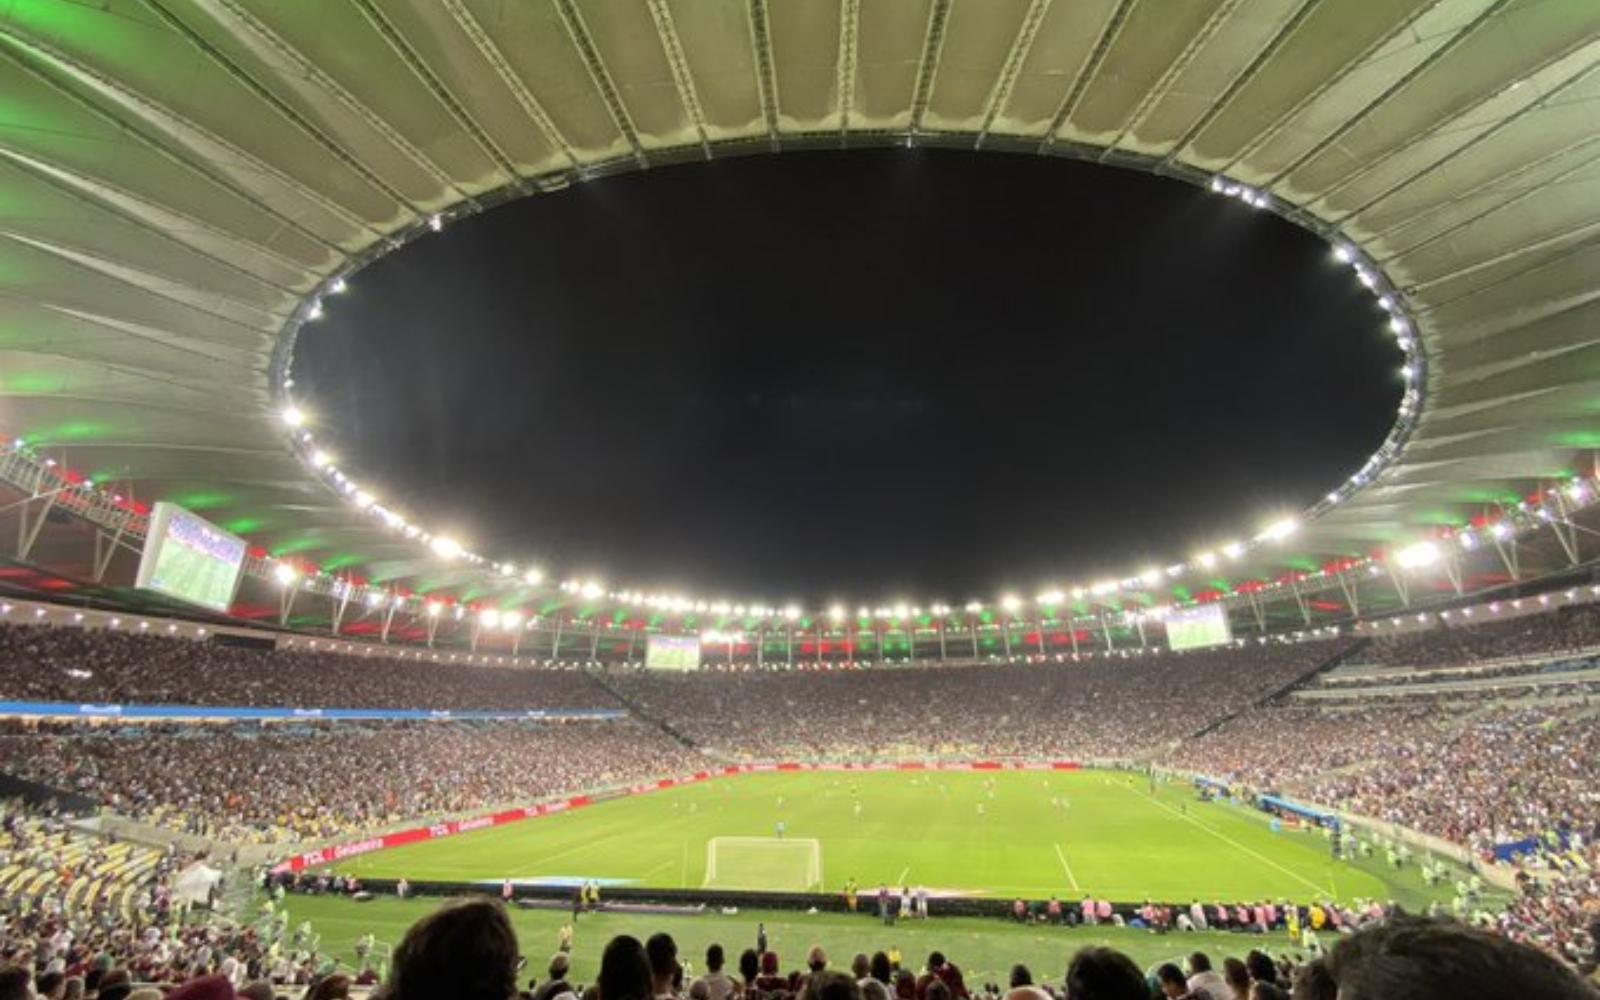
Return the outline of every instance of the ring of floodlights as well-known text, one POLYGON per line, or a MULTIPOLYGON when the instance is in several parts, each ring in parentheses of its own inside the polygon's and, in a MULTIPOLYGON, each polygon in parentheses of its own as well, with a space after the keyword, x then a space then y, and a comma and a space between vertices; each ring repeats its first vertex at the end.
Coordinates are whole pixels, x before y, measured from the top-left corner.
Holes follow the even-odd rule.
MULTIPOLYGON (((1222 558, 1236 559, 1255 549, 1282 541, 1302 524, 1314 520, 1360 492, 1398 458, 1418 423, 1427 377, 1427 355, 1411 317, 1404 294, 1370 255, 1330 224, 1263 191, 1226 177, 1174 164, 1124 158, 1118 164, 1201 185, 1219 196, 1237 199, 1254 210, 1273 213, 1327 240, 1329 251, 1370 292, 1405 360, 1401 372, 1405 384, 1395 421, 1380 445, 1359 469, 1308 508, 1220 549, 1132 575, 1039 595, 1034 602, 1046 609, 1089 597, 1146 591, 1193 570, 1209 568, 1222 558)), ((308 428, 294 398, 292 370, 296 341, 303 328, 323 317, 323 299, 343 292, 350 278, 376 260, 461 219, 528 195, 558 191, 575 182, 592 180, 639 168, 633 158, 622 158, 570 171, 526 180, 456 204, 392 234, 349 258, 304 299, 280 330, 270 368, 271 391, 288 446, 312 476, 379 525, 428 547, 440 558, 465 562, 500 580, 519 577, 531 587, 557 576, 467 549, 447 536, 436 534, 386 506, 337 465, 308 428)), ((805 616, 849 617, 846 611, 705 600, 679 595, 650 594, 579 579, 564 579, 559 589, 587 599, 605 598, 653 610, 796 619, 805 616)), ((939 137, 922 134, 863 137, 894 145, 939 145, 939 137)), ((969 612, 991 605, 1015 612, 1023 601, 1010 597, 966 605, 969 612)), ((859 616, 904 617, 903 601, 892 608, 860 607, 859 616)), ((1098 160, 1100 149, 1057 148, 1054 155, 1098 160)), ((737 154, 766 150, 739 145, 718 152, 737 154)), ((934 614, 950 613, 947 605, 931 604, 934 614)))

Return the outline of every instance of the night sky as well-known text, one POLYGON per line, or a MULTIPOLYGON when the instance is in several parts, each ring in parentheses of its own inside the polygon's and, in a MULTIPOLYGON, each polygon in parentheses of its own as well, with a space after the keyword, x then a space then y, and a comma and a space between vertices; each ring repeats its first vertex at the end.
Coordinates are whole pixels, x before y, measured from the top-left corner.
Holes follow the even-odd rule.
POLYGON ((1321 242, 1278 218, 1184 183, 1116 169, 1031 156, 888 150, 789 154, 658 169, 584 184, 496 209, 424 238, 362 271, 299 340, 295 377, 322 439, 385 502, 488 555, 621 586, 763 601, 963 600, 1126 574, 1241 536, 1313 502, 1355 470, 1388 432, 1400 394, 1400 357, 1371 298, 1321 242))

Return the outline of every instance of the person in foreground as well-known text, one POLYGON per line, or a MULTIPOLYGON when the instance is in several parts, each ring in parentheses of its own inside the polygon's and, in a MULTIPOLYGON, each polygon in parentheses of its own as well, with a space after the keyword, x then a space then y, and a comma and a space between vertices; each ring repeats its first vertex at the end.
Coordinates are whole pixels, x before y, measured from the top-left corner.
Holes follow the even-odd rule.
POLYGON ((413 924, 394 951, 392 973, 376 995, 382 1000, 505 1000, 516 994, 519 951, 517 939, 503 906, 494 900, 479 899, 449 904, 413 924))

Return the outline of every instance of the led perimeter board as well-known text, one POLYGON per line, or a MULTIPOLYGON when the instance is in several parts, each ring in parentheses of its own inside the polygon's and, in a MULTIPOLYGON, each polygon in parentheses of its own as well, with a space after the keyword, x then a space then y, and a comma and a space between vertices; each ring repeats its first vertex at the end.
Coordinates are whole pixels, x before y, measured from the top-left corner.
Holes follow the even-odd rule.
POLYGON ((1169 648, 1176 651, 1223 645, 1233 641, 1226 611, 1222 606, 1211 604, 1172 612, 1165 620, 1169 648))
POLYGON ((154 508, 139 566, 136 586, 225 614, 231 605, 240 576, 247 543, 175 504, 159 501, 154 508))
POLYGON ((698 670, 700 664, 700 642, 698 636, 679 636, 649 635, 645 666, 649 669, 684 671, 698 670))

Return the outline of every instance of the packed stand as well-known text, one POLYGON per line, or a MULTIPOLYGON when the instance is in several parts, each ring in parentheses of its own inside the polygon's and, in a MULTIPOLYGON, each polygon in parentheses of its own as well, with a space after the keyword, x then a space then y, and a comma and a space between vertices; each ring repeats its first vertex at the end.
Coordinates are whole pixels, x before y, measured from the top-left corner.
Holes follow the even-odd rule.
POLYGON ((524 804, 552 795, 692 770, 704 759, 654 728, 630 721, 546 723, 475 723, 407 722, 284 727, 214 726, 93 727, 78 725, 12 726, 0 739, 0 771, 100 801, 117 813, 179 831, 232 841, 280 843, 326 839, 424 817, 479 810, 497 804, 524 804))
POLYGON ((1504 934, 1569 956, 1581 945, 1582 929, 1600 913, 1600 713, 1586 701, 1504 703, 1488 699, 1445 706, 1435 702, 1372 700, 1352 710, 1295 703, 1266 705, 1176 749, 1167 759, 1172 766, 1411 828, 1468 846, 1484 864, 1512 862, 1525 872, 1525 892, 1494 920, 1504 934))
POLYGON ((1600 602, 1562 607, 1554 611, 1462 624, 1442 624, 1435 628, 1376 639, 1358 658, 1363 662, 1399 667, 1455 666, 1514 657, 1550 657, 1600 649, 1600 602))
POLYGON ((1285 687, 1340 653, 1345 646, 1337 642, 1235 647, 1179 654, 1087 659, 1080 662, 806 672, 768 671, 673 674, 618 670, 605 678, 641 716, 660 720, 695 743, 733 757, 749 759, 836 759, 968 757, 1118 760, 1190 732, 1285 687))
POLYGON ((267 651, 130 631, 25 625, 0 624, 0 700, 129 704, 172 704, 303 708, 322 707, 443 710, 618 709, 616 700, 582 671, 483 666, 302 650, 267 651))

